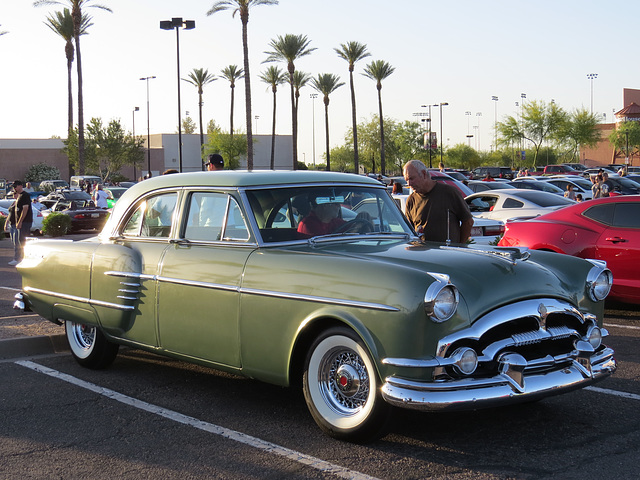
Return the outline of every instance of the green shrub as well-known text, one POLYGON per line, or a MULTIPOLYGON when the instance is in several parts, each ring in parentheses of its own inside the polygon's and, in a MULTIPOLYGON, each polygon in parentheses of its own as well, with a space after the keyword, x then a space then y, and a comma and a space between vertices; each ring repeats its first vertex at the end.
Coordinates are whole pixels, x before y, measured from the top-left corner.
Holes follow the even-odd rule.
POLYGON ((4 232, 4 227, 6 219, 6 217, 0 216, 0 241, 4 239, 6 235, 6 232, 4 232))
POLYGON ((54 237, 65 235, 71 228, 71 218, 66 214, 57 212, 53 212, 43 219, 43 223, 42 234, 54 237))

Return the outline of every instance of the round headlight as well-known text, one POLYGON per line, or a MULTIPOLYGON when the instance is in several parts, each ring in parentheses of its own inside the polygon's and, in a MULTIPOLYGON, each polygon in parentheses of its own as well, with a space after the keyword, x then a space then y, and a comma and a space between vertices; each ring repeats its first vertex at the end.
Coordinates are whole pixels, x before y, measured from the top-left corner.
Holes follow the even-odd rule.
POLYGON ((600 301, 605 299, 610 292, 613 280, 611 271, 605 268, 596 266, 589 274, 587 281, 587 285, 591 299, 595 301, 600 301))
POLYGON ((476 369, 478 364, 478 359, 477 354, 472 348, 464 347, 455 351, 453 355, 455 359, 455 368, 461 373, 467 375, 474 373, 476 369))
POLYGON ((450 285, 443 288, 436 297, 434 305, 434 316, 441 321, 446 321, 454 314, 458 304, 457 291, 453 286, 450 285))
POLYGON ((598 349, 602 342, 602 332, 600 328, 596 326, 590 328, 587 334, 587 340, 591 345, 594 349, 598 349))

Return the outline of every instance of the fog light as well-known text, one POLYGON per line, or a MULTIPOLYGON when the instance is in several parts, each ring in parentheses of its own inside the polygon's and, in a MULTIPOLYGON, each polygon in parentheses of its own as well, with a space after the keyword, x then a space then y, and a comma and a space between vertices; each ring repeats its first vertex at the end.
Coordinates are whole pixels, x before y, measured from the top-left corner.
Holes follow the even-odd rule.
POLYGON ((602 333, 600 328, 596 326, 592 326, 589 330, 587 334, 587 340, 591 345, 595 349, 599 348, 602 342, 602 333))
POLYGON ((475 372, 478 364, 478 360, 477 353, 471 348, 466 347, 458 349, 454 352, 453 357, 455 358, 455 362, 454 366, 459 372, 465 375, 469 375, 475 372))

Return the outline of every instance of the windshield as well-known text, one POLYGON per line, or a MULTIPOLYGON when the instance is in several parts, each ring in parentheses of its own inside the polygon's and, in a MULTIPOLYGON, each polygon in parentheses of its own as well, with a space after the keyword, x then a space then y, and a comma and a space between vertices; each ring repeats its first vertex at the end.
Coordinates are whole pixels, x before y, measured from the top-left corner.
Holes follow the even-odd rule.
POLYGON ((247 197, 264 243, 285 242, 310 238, 323 235, 331 235, 344 236, 356 234, 377 234, 384 233, 413 234, 404 217, 385 189, 359 186, 335 185, 331 186, 310 186, 291 188, 263 189, 247 191, 247 197))

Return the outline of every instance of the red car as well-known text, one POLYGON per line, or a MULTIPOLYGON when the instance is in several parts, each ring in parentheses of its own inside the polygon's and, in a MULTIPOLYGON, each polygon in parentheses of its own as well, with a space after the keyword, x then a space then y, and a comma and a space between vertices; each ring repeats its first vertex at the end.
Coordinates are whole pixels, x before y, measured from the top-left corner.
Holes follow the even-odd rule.
POLYGON ((607 261, 608 268, 613 272, 613 286, 608 298, 629 303, 640 303, 640 222, 640 195, 625 195, 592 200, 574 204, 530 220, 523 221, 507 222, 504 235, 498 245, 507 247, 522 246, 537 250, 546 250, 580 257, 607 261))

